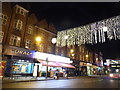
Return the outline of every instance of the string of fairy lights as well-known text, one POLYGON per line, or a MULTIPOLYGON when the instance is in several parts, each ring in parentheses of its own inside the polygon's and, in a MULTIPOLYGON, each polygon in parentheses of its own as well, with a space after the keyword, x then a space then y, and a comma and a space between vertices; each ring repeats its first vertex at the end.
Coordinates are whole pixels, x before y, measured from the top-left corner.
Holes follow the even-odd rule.
POLYGON ((58 46, 62 47, 66 46, 70 47, 68 46, 78 45, 78 46, 82 44, 95 44, 100 42, 101 43, 105 42, 106 41, 106 37, 105 39, 106 36, 109 40, 115 39, 114 40, 120 39, 120 16, 116 16, 108 19, 104 19, 104 20, 93 23, 86 25, 70 29, 65 30, 63 31, 59 31, 57 34, 57 39, 56 46, 58 46))

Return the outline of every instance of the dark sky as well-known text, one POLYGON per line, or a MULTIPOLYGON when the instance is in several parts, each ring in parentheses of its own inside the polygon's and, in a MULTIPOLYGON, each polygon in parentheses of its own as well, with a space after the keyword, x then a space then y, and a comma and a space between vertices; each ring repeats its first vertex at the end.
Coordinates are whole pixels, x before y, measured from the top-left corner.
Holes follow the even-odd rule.
MULTIPOLYGON (((97 3, 89 2, 90 3, 84 2, 86 3, 80 2, 65 2, 67 3, 59 2, 33 2, 31 3, 22 3, 23 6, 28 9, 32 12, 36 13, 36 15, 39 19, 44 18, 50 23, 53 23, 58 31, 59 31, 84 25, 95 22, 101 20, 109 18, 115 16, 120 15, 120 2, 113 2, 115 3, 109 2, 104 3, 100 2, 95 2, 97 3)), ((104 58, 112 58, 114 59, 119 58, 120 60, 120 40, 114 41, 116 40, 111 40, 113 41, 108 41, 104 43, 100 44, 92 45, 87 45, 91 48, 96 50, 97 51, 102 51, 104 56, 104 58)))
POLYGON ((120 2, 115 2, 113 3, 109 2, 103 3, 99 2, 95 3, 91 2, 33 2, 31 3, 24 3, 24 5, 25 7, 30 9, 30 11, 35 12, 38 18, 45 18, 49 23, 53 23, 57 29, 58 31, 63 30, 70 28, 72 28, 87 24, 97 21, 102 20, 106 18, 106 19, 117 15, 120 15, 120 2))

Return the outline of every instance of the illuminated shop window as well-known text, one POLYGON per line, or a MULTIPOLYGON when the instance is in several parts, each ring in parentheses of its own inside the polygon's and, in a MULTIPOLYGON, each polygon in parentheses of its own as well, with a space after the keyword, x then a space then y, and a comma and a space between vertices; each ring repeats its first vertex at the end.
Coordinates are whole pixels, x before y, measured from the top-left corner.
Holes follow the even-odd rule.
POLYGON ((26 33, 33 35, 33 26, 29 25, 28 28, 28 32, 26 33))
POLYGON ((29 40, 27 39, 25 44, 25 48, 31 48, 31 40, 29 40))
POLYGON ((23 25, 23 22, 20 20, 16 20, 15 24, 15 28, 21 30, 23 25))
POLYGON ((10 39, 10 45, 20 46, 20 44, 21 38, 15 35, 12 35, 10 39))

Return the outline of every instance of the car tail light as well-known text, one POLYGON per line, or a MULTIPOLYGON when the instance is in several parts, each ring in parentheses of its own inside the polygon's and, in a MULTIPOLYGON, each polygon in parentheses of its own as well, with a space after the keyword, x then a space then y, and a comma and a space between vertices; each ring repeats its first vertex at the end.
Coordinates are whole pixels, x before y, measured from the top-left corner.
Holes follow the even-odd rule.
POLYGON ((113 74, 109 74, 110 77, 113 77, 113 74))

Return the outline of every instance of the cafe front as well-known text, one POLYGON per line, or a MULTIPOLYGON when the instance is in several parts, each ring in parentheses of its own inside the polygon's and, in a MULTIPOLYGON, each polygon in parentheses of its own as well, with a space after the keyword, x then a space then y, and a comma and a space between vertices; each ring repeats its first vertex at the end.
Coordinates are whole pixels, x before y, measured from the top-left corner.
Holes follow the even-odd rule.
POLYGON ((36 52, 35 54, 35 58, 38 63, 36 63, 37 67, 36 65, 37 70, 34 70, 39 72, 34 72, 37 74, 32 73, 34 74, 35 77, 35 75, 40 77, 44 76, 42 77, 46 77, 46 73, 47 73, 47 77, 55 77, 56 75, 54 74, 59 73, 59 76, 62 77, 63 77, 69 68, 76 68, 70 64, 73 62, 70 60, 70 58, 60 56, 51 54, 44 53, 40 52, 36 52))
POLYGON ((5 73, 4 76, 9 77, 16 76, 14 75, 25 76, 32 76, 33 72, 34 64, 34 55, 35 51, 26 49, 20 48, 13 46, 6 46, 3 54, 3 61, 7 62, 6 63, 5 69, 5 73))

